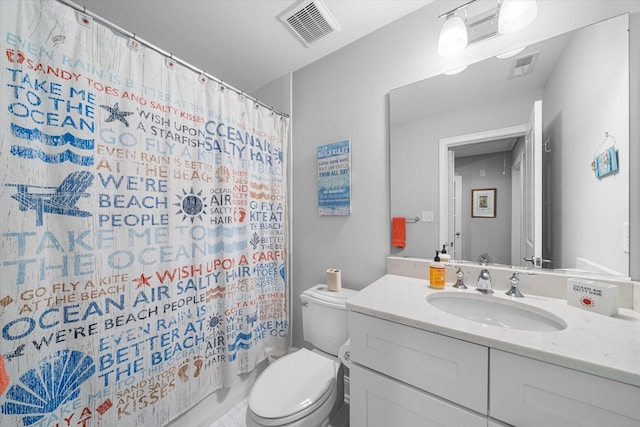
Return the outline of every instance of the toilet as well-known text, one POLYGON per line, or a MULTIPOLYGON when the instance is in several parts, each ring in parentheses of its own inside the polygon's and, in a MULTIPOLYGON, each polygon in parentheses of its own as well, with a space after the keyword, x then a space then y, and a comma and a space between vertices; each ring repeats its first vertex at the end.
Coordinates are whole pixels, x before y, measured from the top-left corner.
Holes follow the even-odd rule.
POLYGON ((337 292, 329 291, 326 285, 317 285, 301 293, 303 335, 305 340, 314 346, 313 351, 303 348, 280 358, 266 368, 258 378, 252 388, 248 398, 246 422, 247 427, 264 427, 271 426, 294 427, 339 426, 333 421, 344 405, 344 376, 342 362, 338 359, 339 349, 348 340, 348 325, 345 301, 358 292, 343 288, 337 292))

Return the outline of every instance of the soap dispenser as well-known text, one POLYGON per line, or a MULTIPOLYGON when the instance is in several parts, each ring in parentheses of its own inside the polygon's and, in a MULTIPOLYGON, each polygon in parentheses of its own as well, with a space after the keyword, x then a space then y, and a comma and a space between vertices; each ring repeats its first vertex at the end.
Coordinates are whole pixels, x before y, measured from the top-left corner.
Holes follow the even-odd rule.
POLYGON ((437 289, 444 289, 445 285, 445 265, 441 262, 441 258, 439 256, 439 251, 436 250, 436 255, 433 261, 430 266, 430 287, 437 289))
POLYGON ((442 251, 440 251, 440 258, 442 262, 446 264, 446 263, 450 261, 451 257, 447 252, 446 249, 446 244, 443 244, 442 249, 442 251))

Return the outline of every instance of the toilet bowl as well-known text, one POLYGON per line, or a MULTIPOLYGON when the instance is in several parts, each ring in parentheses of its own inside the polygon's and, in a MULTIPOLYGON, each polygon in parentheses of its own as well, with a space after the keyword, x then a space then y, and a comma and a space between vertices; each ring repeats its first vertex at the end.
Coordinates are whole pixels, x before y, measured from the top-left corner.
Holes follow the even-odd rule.
POLYGON ((249 394, 246 421, 247 427, 318 427, 348 425, 348 419, 337 414, 343 415, 344 397, 344 368, 338 356, 340 348, 348 339, 347 311, 345 305, 346 298, 355 295, 356 291, 343 288, 337 292, 329 291, 326 285, 317 285, 301 294, 304 339, 315 346, 314 350, 309 350, 304 348, 280 358, 265 369, 256 381, 249 394))

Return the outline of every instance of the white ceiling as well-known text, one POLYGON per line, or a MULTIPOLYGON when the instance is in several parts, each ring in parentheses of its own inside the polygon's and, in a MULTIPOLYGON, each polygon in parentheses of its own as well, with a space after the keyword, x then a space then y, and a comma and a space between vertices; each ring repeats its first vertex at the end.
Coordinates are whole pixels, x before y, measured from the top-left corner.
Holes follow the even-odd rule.
POLYGON ((306 49, 285 27, 277 16, 297 2, 294 0, 75 0, 76 4, 134 34, 138 37, 170 53, 182 60, 245 92, 250 93, 290 72, 297 70, 398 19, 432 2, 434 0, 323 0, 341 27, 341 31, 333 33, 306 49))

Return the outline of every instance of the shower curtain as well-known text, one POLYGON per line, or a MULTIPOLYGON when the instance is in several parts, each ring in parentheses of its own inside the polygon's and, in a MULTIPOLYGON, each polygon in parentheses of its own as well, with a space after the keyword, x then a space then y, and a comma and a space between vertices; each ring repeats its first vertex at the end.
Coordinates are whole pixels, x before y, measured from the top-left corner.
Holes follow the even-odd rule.
POLYGON ((56 1, 0 1, 1 44, 0 102, 0 426, 162 426, 218 388, 230 385, 240 373, 248 372, 269 355, 286 350, 287 323, 285 289, 286 196, 285 165, 289 119, 278 114, 157 52, 94 21, 91 17, 56 1))

